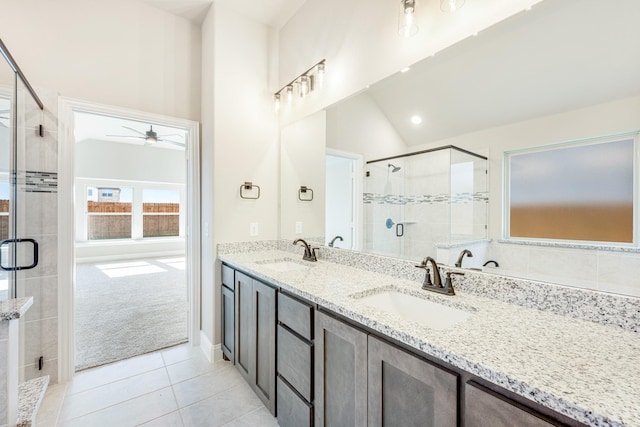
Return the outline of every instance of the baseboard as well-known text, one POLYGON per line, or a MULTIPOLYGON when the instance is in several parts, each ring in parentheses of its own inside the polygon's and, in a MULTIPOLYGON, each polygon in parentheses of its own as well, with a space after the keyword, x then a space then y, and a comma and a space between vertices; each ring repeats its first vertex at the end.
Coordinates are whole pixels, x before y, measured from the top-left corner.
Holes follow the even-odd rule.
POLYGON ((220 344, 213 345, 205 334, 201 329, 200 334, 200 347, 203 352, 210 363, 214 363, 222 360, 223 356, 222 349, 220 344))

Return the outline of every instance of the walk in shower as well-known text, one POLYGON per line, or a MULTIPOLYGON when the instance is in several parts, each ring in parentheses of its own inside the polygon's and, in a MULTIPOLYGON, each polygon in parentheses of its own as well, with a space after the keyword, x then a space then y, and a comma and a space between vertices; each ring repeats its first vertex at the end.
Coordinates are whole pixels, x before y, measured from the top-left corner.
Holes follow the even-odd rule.
POLYGON ((20 320, 20 381, 42 376, 46 367, 49 372, 57 372, 57 287, 55 250, 57 227, 57 186, 55 173, 46 171, 57 170, 57 161, 55 140, 51 145, 51 135, 45 144, 43 136, 52 132, 43 126, 49 113, 1 39, 0 52, 5 59, 0 64, 0 300, 33 296, 33 305, 20 320))
POLYGON ((453 146, 447 146, 370 161, 366 165, 364 192, 364 228, 363 244, 364 251, 419 261, 427 255, 435 256, 438 249, 447 249, 468 243, 481 241, 487 238, 488 192, 487 157, 453 146))

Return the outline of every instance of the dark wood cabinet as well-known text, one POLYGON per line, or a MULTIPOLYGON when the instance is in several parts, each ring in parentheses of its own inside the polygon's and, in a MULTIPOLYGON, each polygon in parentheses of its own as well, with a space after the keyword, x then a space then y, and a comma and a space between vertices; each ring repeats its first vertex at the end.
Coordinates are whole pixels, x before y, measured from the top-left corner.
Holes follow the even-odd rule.
POLYGON ((226 265, 222 265, 222 297, 221 301, 222 317, 222 338, 221 347, 225 358, 235 364, 235 298, 234 294, 235 282, 235 271, 226 265))
POLYGON ((370 335, 368 339, 368 423, 370 427, 392 426, 455 427, 457 423, 458 406, 457 375, 426 361, 370 335))
POLYGON ((519 427, 541 427, 562 426, 563 424, 549 419, 538 413, 472 381, 465 384, 465 406, 464 415, 465 427, 511 427, 515 425, 519 427))
POLYGON ((313 329, 313 306, 297 299, 280 292, 278 296, 277 358, 277 370, 278 422, 281 427, 305 427, 313 425, 314 396, 313 383, 314 379, 313 370, 314 364, 313 329))
POLYGON ((276 327, 276 289, 250 277, 236 270, 235 277, 235 345, 236 367, 255 392, 272 414, 276 414, 275 369, 276 327))
POLYGON ((367 334, 360 330, 336 319, 316 311, 315 318, 315 331, 316 335, 315 344, 315 426, 348 426, 363 427, 367 425, 367 334))

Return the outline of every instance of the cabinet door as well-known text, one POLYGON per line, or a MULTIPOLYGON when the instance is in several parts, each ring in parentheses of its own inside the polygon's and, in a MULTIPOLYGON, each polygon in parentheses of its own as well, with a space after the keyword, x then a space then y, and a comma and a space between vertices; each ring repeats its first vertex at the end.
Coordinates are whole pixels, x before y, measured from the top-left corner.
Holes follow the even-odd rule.
POLYGON ((251 337, 254 333, 255 329, 252 324, 253 312, 253 280, 247 276, 241 273, 236 271, 235 278, 236 283, 235 290, 235 346, 236 366, 241 374, 249 384, 253 384, 252 374, 255 370, 254 366, 255 360, 251 355, 255 352, 252 348, 253 344, 251 337))
POLYGON ((367 336, 364 332, 320 312, 316 312, 315 321, 315 331, 316 335, 315 348, 315 425, 320 427, 327 426, 351 426, 362 427, 367 425, 367 336))
POLYGON ((253 306, 255 334, 252 338, 255 344, 254 363, 255 368, 254 381, 256 393, 271 413, 275 415, 276 401, 276 393, 275 382, 276 378, 275 367, 276 327, 276 289, 253 279, 253 306))
POLYGON ((235 303, 234 292, 225 286, 222 286, 222 350, 227 359, 234 363, 235 363, 235 344, 235 303))
POLYGON ((519 427, 546 427, 562 425, 546 419, 541 414, 537 414, 533 411, 506 398, 474 382, 468 382, 465 387, 465 411, 464 415, 465 423, 465 427, 510 427, 516 425, 519 427))
POLYGON ((369 335, 368 348, 368 426, 392 426, 455 427, 457 423, 457 375, 448 372, 432 364, 369 335))

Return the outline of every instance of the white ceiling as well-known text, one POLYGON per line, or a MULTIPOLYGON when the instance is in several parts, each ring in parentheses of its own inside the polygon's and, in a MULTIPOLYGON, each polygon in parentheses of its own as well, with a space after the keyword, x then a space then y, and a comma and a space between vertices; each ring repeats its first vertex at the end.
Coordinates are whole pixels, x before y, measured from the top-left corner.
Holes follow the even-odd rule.
POLYGON ((297 11, 306 0, 140 0, 146 3, 169 12, 176 15, 184 17, 192 21, 201 24, 209 8, 214 2, 260 22, 278 29, 282 27, 297 11))
POLYGON ((407 144, 418 145, 472 132, 640 94, 640 38, 637 31, 640 14, 640 0, 616 0, 616 6, 606 5, 600 0, 546 0, 528 11, 513 17, 415 65, 406 73, 398 73, 374 85, 361 96, 371 96, 407 144), (420 115, 424 122, 416 127, 410 121, 411 115, 420 115))

